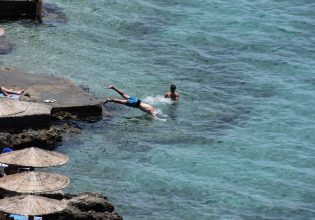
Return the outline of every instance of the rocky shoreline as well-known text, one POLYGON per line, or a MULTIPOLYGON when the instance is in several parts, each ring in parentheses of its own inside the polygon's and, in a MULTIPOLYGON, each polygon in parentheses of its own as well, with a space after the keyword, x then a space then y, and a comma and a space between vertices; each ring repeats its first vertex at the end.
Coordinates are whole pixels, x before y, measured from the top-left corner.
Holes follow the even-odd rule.
MULTIPOLYGON (((0 146, 9 146, 16 150, 28 147, 37 147, 49 150, 54 150, 57 146, 61 145, 64 138, 67 138, 80 133, 80 129, 73 120, 75 116, 65 113, 61 113, 54 116, 53 125, 48 129, 32 129, 32 128, 21 130, 7 130, 0 132, 0 146)), ((59 213, 43 216, 43 219, 52 220, 94 220, 121 220, 124 218, 114 211, 114 206, 108 202, 107 197, 99 193, 91 192, 86 192, 78 194, 72 194, 57 192, 43 195, 52 199, 65 200, 68 204, 67 209, 59 213)), ((0 197, 3 197, 9 193, 4 191, 0 191, 0 197)))
MULTIPOLYGON (((5 129, 0 132, 0 144, 1 148, 6 147, 10 147, 16 150, 22 149, 28 147, 37 147, 49 150, 54 150, 57 146, 62 145, 63 140, 72 136, 80 134, 80 128, 75 122, 79 120, 85 120, 92 121, 87 118, 79 118, 68 112, 64 112, 56 112, 52 114, 52 125, 46 129, 37 129, 33 128, 21 129, 16 128, 14 129, 5 129)), ((121 220, 124 218, 114 211, 114 206, 108 202, 107 197, 99 193, 92 192, 88 192, 77 194, 66 194, 59 192, 57 193, 45 194, 44 196, 55 199, 66 201, 68 205, 67 209, 62 212, 51 215, 43 216, 43 219, 54 220, 70 220, 74 219, 87 220, 99 219, 106 220, 121 220)), ((5 191, 0 191, 0 198, 12 193, 5 191)), ((94 117, 93 120, 97 120, 94 117)))
MULTIPOLYGON (((85 192, 77 194, 63 193, 60 191, 56 192, 48 193, 39 195, 44 196, 53 199, 63 201, 67 203, 67 208, 61 212, 53 214, 47 215, 42 216, 44 220, 123 220, 122 216, 119 215, 115 210, 114 206, 108 201, 107 197, 99 193, 91 192, 85 192)), ((0 189, 0 199, 1 199, 7 196, 15 196, 19 194, 7 191, 0 189)))
MULTIPOLYGON (((107 112, 102 111, 101 101, 90 96, 78 87, 63 79, 54 77, 36 76, 12 69, 6 68, 0 70, 1 86, 20 88, 24 88, 28 89, 29 97, 23 97, 22 100, 28 103, 39 103, 48 98, 56 98, 60 94, 55 94, 56 89, 55 84, 60 90, 60 85, 63 85, 64 93, 68 96, 51 105, 52 109, 47 127, 37 127, 33 126, 21 127, 22 117, 15 116, 7 118, 2 118, 4 121, 9 120, 0 131, 0 150, 5 147, 9 147, 18 150, 29 147, 37 147, 48 150, 54 150, 58 146, 62 145, 63 140, 72 136, 80 134, 80 129, 76 121, 82 121, 93 122, 101 119, 103 115, 108 115, 107 112), (16 82, 22 82, 17 85, 16 82)), ((94 220, 122 220, 123 218, 114 211, 114 206, 108 202, 107 197, 99 193, 92 192, 88 192, 77 194, 65 194, 61 192, 54 192, 43 196, 60 200, 65 200, 68 204, 67 209, 59 213, 43 216, 43 219, 52 220, 94 220)), ((51 4, 44 4, 44 20, 49 23, 54 22, 66 23, 67 19, 62 10, 55 5, 51 4)), ((13 48, 13 44, 4 34, 0 38, 0 55, 4 55, 11 52, 13 48)), ((0 198, 14 194, 0 189, 0 198)), ((35 115, 30 121, 39 120, 38 116, 35 115)))
POLYGON ((21 130, 13 131, 15 130, 9 130, 0 132, 0 146, 7 146, 12 148, 16 150, 24 149, 24 148, 32 146, 33 147, 37 147, 48 150, 54 150, 57 146, 61 145, 64 137, 69 136, 80 133, 80 129, 76 127, 70 123, 63 123, 65 124, 55 125, 52 126, 48 129, 32 129, 32 128, 21 130))
POLYGON ((7 36, 0 36, 0 55, 2 55, 7 54, 11 52, 13 48, 13 44, 5 37, 7 36))
MULTIPOLYGON (((62 145, 63 138, 67 138, 80 133, 80 129, 73 120, 77 120, 75 116, 69 113, 60 112, 54 115, 53 120, 53 125, 47 129, 36 129, 30 128, 21 130, 17 129, 10 129, 0 132, 0 146, 11 147, 16 150, 28 147, 37 147, 49 150, 54 150, 57 146, 62 145)), ((114 211, 114 206, 108 202, 107 197, 99 193, 91 192, 86 192, 78 194, 72 194, 57 192, 43 195, 52 199, 65 200, 68 204, 67 209, 59 213, 43 216, 43 219, 52 220, 94 220, 121 220, 124 218, 114 211)), ((0 191, 0 197, 3 197, 9 193, 4 191, 0 191)))
POLYGON ((29 147, 36 147, 41 148, 47 150, 53 150, 60 146, 65 138, 68 138, 81 132, 80 128, 77 125, 74 120, 78 120, 77 117, 67 112, 58 112, 52 115, 52 125, 48 128, 40 128, 42 129, 34 128, 20 129, 16 128, 12 129, 5 129, 0 132, 0 146, 5 146, 10 147, 17 150, 23 149, 29 147))

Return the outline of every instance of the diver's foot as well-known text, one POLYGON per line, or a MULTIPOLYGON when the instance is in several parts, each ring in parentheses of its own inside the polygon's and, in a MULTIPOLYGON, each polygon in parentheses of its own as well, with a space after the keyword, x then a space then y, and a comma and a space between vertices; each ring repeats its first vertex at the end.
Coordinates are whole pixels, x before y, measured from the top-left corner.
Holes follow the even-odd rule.
POLYGON ((114 85, 110 85, 106 88, 110 89, 114 89, 116 87, 114 85))
POLYGON ((111 99, 106 98, 103 104, 105 104, 111 101, 109 100, 111 99))

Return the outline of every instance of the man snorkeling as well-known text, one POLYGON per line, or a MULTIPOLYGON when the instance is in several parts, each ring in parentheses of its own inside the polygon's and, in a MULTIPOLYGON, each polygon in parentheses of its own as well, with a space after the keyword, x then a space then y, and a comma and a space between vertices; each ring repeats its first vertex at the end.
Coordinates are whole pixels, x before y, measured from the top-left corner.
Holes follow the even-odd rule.
POLYGON ((164 97, 167 98, 171 99, 173 101, 179 101, 179 95, 176 91, 176 85, 172 84, 170 87, 170 91, 166 93, 165 93, 164 97))
POLYGON ((111 85, 107 87, 109 88, 107 89, 111 89, 115 91, 123 97, 125 99, 109 99, 107 98, 104 103, 111 102, 124 105, 131 107, 137 108, 149 114, 154 117, 155 117, 155 110, 151 105, 144 103, 139 99, 136 97, 127 95, 121 90, 112 85, 111 85))

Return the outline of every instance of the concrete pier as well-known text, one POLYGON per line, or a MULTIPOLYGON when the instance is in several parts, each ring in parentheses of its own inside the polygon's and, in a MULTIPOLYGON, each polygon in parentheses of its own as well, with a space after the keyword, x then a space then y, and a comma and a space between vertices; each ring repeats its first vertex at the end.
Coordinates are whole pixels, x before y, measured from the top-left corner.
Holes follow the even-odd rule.
POLYGON ((51 106, 43 104, 26 102, 8 99, 9 98, 0 98, 0 131, 2 130, 22 128, 46 128, 50 127, 51 123, 51 106))
POLYGON ((40 20, 42 16, 42 0, 0 0, 0 19, 8 19, 27 18, 37 19, 40 20))
POLYGON ((92 116, 101 117, 102 115, 102 108, 101 101, 97 99, 90 95, 82 89, 74 84, 69 80, 57 77, 32 74, 28 74, 14 69, 0 69, 0 76, 1 86, 17 89, 26 89, 26 93, 28 93, 31 97, 22 96, 22 101, 34 102, 43 104, 46 100, 57 100, 53 103, 44 103, 46 104, 52 107, 52 113, 63 111, 68 112, 75 115, 79 117, 88 117, 92 116))

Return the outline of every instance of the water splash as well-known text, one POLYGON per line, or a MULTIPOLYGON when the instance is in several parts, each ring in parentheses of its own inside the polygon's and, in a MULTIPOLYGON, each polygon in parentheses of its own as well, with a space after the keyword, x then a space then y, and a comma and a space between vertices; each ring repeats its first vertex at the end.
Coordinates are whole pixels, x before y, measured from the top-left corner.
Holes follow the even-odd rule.
POLYGON ((154 115, 155 113, 154 119, 161 121, 166 122, 168 117, 169 117, 168 115, 163 113, 161 109, 155 109, 154 115))
MULTIPOLYGON (((160 105, 161 104, 173 104, 174 102, 172 100, 165 98, 164 97, 159 95, 160 96, 149 96, 142 99, 142 101, 151 105, 155 106, 155 107, 160 105)), ((154 119, 156 119, 160 121, 164 121, 165 122, 169 116, 168 115, 163 113, 161 109, 157 108, 155 108, 155 115, 154 119)))
POLYGON ((151 96, 147 96, 149 97, 145 97, 143 100, 143 102, 153 105, 164 104, 172 104, 175 102, 170 99, 166 98, 165 98, 162 96, 155 96, 157 97, 151 96))

